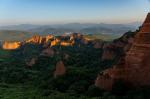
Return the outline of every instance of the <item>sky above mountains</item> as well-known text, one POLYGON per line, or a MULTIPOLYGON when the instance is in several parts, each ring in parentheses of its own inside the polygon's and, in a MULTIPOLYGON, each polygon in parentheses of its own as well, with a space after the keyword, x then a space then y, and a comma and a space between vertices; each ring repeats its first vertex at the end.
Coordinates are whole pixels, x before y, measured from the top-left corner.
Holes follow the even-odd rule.
POLYGON ((0 0, 0 25, 22 24, 59 24, 76 22, 83 23, 127 23, 143 21, 146 15, 150 10, 150 0, 0 0))

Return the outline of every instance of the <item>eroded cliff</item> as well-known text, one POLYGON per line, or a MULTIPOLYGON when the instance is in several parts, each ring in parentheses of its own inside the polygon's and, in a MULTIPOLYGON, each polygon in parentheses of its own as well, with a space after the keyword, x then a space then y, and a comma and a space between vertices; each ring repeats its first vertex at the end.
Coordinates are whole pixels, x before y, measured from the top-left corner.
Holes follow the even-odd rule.
POLYGON ((95 85, 100 88, 108 90, 112 90, 111 89, 115 81, 119 79, 123 80, 128 86, 132 86, 136 87, 143 86, 149 86, 150 84, 150 59, 149 61, 150 53, 150 14, 149 12, 145 21, 140 29, 140 30, 136 35, 134 39, 133 43, 129 51, 127 52, 126 53, 125 57, 122 57, 117 65, 110 69, 108 69, 104 71, 100 74, 98 76, 95 82, 95 85))

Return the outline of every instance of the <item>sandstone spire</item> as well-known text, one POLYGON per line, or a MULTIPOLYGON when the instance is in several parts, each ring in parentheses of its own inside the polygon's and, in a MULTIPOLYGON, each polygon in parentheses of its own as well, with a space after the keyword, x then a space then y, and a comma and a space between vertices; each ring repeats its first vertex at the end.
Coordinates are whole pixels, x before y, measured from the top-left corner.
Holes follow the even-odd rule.
POLYGON ((56 68, 54 74, 55 79, 57 76, 61 76, 65 74, 66 73, 66 69, 64 65, 63 61, 59 61, 58 63, 57 61, 56 68))

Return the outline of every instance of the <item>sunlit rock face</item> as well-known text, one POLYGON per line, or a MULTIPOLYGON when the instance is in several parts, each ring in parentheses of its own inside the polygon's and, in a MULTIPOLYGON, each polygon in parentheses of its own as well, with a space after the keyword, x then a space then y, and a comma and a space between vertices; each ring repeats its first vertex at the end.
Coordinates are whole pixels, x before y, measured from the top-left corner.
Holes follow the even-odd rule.
POLYGON ((48 35, 44 37, 38 35, 34 35, 34 36, 24 42, 28 43, 41 44, 47 43, 50 39, 53 39, 53 36, 52 35, 48 35))
POLYGON ((42 37, 38 35, 34 35, 34 36, 27 40, 26 39, 26 43, 36 43, 40 44, 42 41, 42 37))
MULTIPOLYGON (((87 41, 83 39, 83 36, 79 33, 75 33, 68 35, 64 35, 55 37, 52 35, 43 36, 35 35, 21 43, 23 45, 27 43, 35 44, 39 44, 42 45, 43 48, 46 48, 56 46, 58 45, 63 46, 72 46, 76 43, 75 42, 78 44, 83 43, 82 41, 84 40, 84 43, 87 43, 87 41)), ((4 42, 3 47, 5 49, 15 49, 20 47, 20 43, 18 42, 4 42)))
POLYGON ((63 61, 58 61, 60 62, 57 62, 54 74, 55 79, 56 77, 64 75, 66 72, 66 67, 64 65, 63 61))
POLYGON ((63 41, 59 44, 62 46, 73 46, 74 42, 75 41, 70 41, 66 42, 68 41, 63 41))
POLYGON ((81 40, 81 36, 82 37, 80 33, 74 33, 67 35, 68 34, 64 34, 55 38, 55 39, 51 41, 51 47, 54 46, 58 45, 63 46, 72 46, 76 43, 81 40))
POLYGON ((119 63, 117 65, 110 69, 108 69, 102 72, 101 75, 98 75, 97 80, 96 78, 95 84, 97 87, 102 88, 107 90, 111 90, 113 84, 115 80, 120 79, 124 81, 128 86, 138 87, 143 86, 150 86, 150 50, 150 13, 149 13, 145 21, 140 29, 140 30, 136 35, 132 45, 130 49, 126 54, 126 56, 121 58, 119 63), (112 83, 108 83, 109 80, 112 83))
POLYGON ((22 45, 21 44, 20 42, 9 42, 5 41, 2 45, 2 48, 6 50, 13 50, 18 48, 22 45))
POLYGON ((57 38, 53 40, 52 40, 50 45, 51 47, 54 46, 58 45, 60 42, 61 41, 57 38))

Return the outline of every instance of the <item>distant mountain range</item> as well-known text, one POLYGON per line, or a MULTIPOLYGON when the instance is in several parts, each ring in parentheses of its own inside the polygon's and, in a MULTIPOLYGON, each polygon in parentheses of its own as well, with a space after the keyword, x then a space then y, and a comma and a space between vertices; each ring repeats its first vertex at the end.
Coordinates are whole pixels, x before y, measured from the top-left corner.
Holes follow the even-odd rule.
POLYGON ((103 23, 97 24, 92 24, 88 23, 84 24, 76 23, 65 24, 49 25, 40 25, 24 24, 16 25, 2 26, 1 25, 0 30, 16 30, 23 31, 36 32, 41 33, 48 32, 52 33, 57 32, 55 33, 60 32, 82 32, 91 33, 89 34, 94 33, 108 33, 106 34, 112 33, 116 33, 118 34, 123 33, 130 30, 134 30, 138 28, 141 24, 140 22, 133 22, 135 23, 123 24, 107 24, 103 23))
POLYGON ((4 26, 0 26, 0 40, 23 40, 29 37, 30 37, 35 34, 44 35, 51 34, 56 35, 60 35, 64 33, 77 32, 79 32, 85 34, 99 34, 116 35, 121 35, 128 31, 134 31, 142 24, 139 22, 133 22, 135 23, 123 24, 104 24, 106 23, 94 24, 88 23, 84 24, 76 23, 63 24, 51 25, 38 25, 26 24, 14 25, 4 26))

